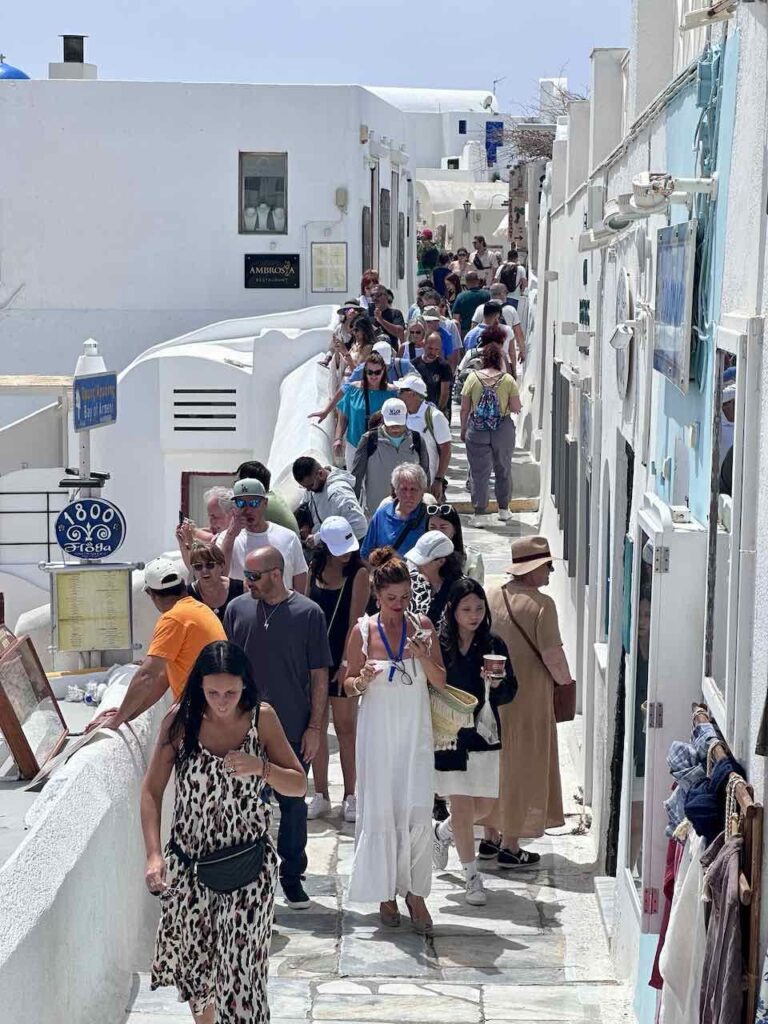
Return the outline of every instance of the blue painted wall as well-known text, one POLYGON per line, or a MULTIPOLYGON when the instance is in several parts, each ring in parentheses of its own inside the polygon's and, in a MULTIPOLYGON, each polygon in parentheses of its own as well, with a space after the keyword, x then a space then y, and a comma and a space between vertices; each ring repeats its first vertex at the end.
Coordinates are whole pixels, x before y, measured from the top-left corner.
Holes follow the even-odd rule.
MULTIPOLYGON (((681 482, 694 518, 703 523, 707 523, 710 503, 713 402, 714 330, 707 346, 705 366, 701 388, 692 380, 685 396, 662 375, 654 371, 657 408, 657 428, 653 458, 656 465, 656 491, 666 502, 672 502, 675 470, 687 474, 688 480, 681 482), (688 465, 674 466, 676 441, 685 444, 684 427, 698 423, 699 435, 695 448, 688 450, 688 465), (660 474, 662 465, 667 458, 673 459, 673 478, 663 482, 660 474)), ((714 205, 714 249, 708 283, 707 319, 713 324, 719 321, 723 271, 723 261, 728 189, 735 109, 738 62, 738 32, 729 35, 722 58, 722 76, 718 152, 716 169, 719 177, 719 199, 714 205)), ((697 89, 693 85, 669 104, 665 125, 668 172, 682 176, 696 176, 695 135, 700 113, 695 103, 697 89)), ((672 223, 688 220, 687 208, 673 205, 670 210, 672 223)))

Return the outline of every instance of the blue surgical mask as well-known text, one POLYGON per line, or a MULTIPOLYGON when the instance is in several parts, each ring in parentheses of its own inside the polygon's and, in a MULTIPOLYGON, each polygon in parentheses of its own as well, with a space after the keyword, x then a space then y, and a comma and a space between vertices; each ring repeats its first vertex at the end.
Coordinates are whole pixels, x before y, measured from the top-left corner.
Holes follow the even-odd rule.
POLYGON ((406 438, 407 435, 405 434, 398 436, 393 436, 388 433, 386 433, 391 443, 398 449, 402 443, 406 438))

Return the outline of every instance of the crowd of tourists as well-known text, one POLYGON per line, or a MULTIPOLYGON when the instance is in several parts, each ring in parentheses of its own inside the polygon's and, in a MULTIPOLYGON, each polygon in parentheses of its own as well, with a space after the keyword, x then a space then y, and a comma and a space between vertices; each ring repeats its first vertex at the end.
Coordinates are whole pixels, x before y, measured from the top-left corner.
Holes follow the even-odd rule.
POLYGON ((433 926, 427 903, 434 871, 443 871, 454 846, 462 866, 466 903, 481 907, 488 900, 477 861, 494 861, 502 870, 527 868, 540 856, 519 844, 563 823, 554 703, 555 687, 572 683, 552 599, 542 593, 554 563, 545 537, 515 539, 506 584, 484 590, 482 560, 465 546, 461 517, 445 495, 453 379, 477 310, 482 328, 468 347, 482 350, 482 365, 464 381, 460 409, 462 436, 480 452, 472 466, 473 495, 486 487, 493 466, 497 487, 509 487, 500 465, 515 439, 471 419, 492 386, 497 396, 494 415, 508 419, 518 395, 511 369, 524 353, 513 316, 507 336, 498 310, 484 297, 471 261, 455 272, 459 296, 481 292, 460 305, 457 320, 441 315, 441 293, 420 289, 418 309, 406 323, 370 274, 358 301, 343 308, 327 367, 342 359, 323 414, 337 416, 334 451, 347 465, 324 465, 309 455, 296 458, 292 473, 305 498, 294 510, 272 489, 270 469, 256 460, 239 465, 230 488, 216 486, 206 493, 207 523, 183 520, 175 531, 181 558, 157 557, 144 568, 145 593, 159 613, 146 657, 133 676, 120 707, 103 711, 91 725, 118 729, 172 691, 173 705, 164 719, 142 789, 141 814, 147 857, 145 884, 162 902, 151 986, 174 985, 198 1023, 268 1021, 266 974, 277 880, 289 908, 306 909, 307 820, 333 815, 328 778, 330 717, 338 743, 343 783, 341 819, 355 826, 355 847, 347 897, 353 903, 377 903, 382 926, 400 928, 403 907, 415 932, 429 935, 433 926), (174 773, 176 790, 169 840, 161 840, 163 796, 174 773), (270 833, 273 802, 281 812, 274 841, 270 833), (374 325, 387 336, 377 342, 374 325))

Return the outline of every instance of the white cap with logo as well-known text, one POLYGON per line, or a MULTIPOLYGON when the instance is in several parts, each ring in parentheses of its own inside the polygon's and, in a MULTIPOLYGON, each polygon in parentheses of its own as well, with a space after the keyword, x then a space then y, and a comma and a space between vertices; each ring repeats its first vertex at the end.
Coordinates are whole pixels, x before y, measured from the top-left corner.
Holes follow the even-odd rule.
POLYGON ((405 558, 416 566, 422 566, 435 559, 450 556, 455 550, 452 540, 440 531, 433 530, 425 533, 418 540, 413 548, 406 553, 405 558))
POLYGON ((407 426, 407 408, 405 404, 401 399, 393 397, 385 401, 381 409, 382 417, 385 426, 407 426))
POLYGON ((341 516, 330 516, 325 519, 319 529, 316 536, 325 544, 332 555, 339 556, 353 552, 359 549, 359 543, 349 523, 341 516))

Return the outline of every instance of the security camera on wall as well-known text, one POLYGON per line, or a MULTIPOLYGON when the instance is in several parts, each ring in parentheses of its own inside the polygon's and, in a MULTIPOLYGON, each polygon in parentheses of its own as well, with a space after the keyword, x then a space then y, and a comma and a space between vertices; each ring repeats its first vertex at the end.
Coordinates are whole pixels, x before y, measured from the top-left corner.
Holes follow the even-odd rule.
POLYGON ((642 172, 633 179, 633 205, 639 209, 651 210, 668 202, 687 202, 690 194, 705 194, 716 199, 718 179, 716 174, 709 178, 689 178, 677 177, 665 172, 642 172))

